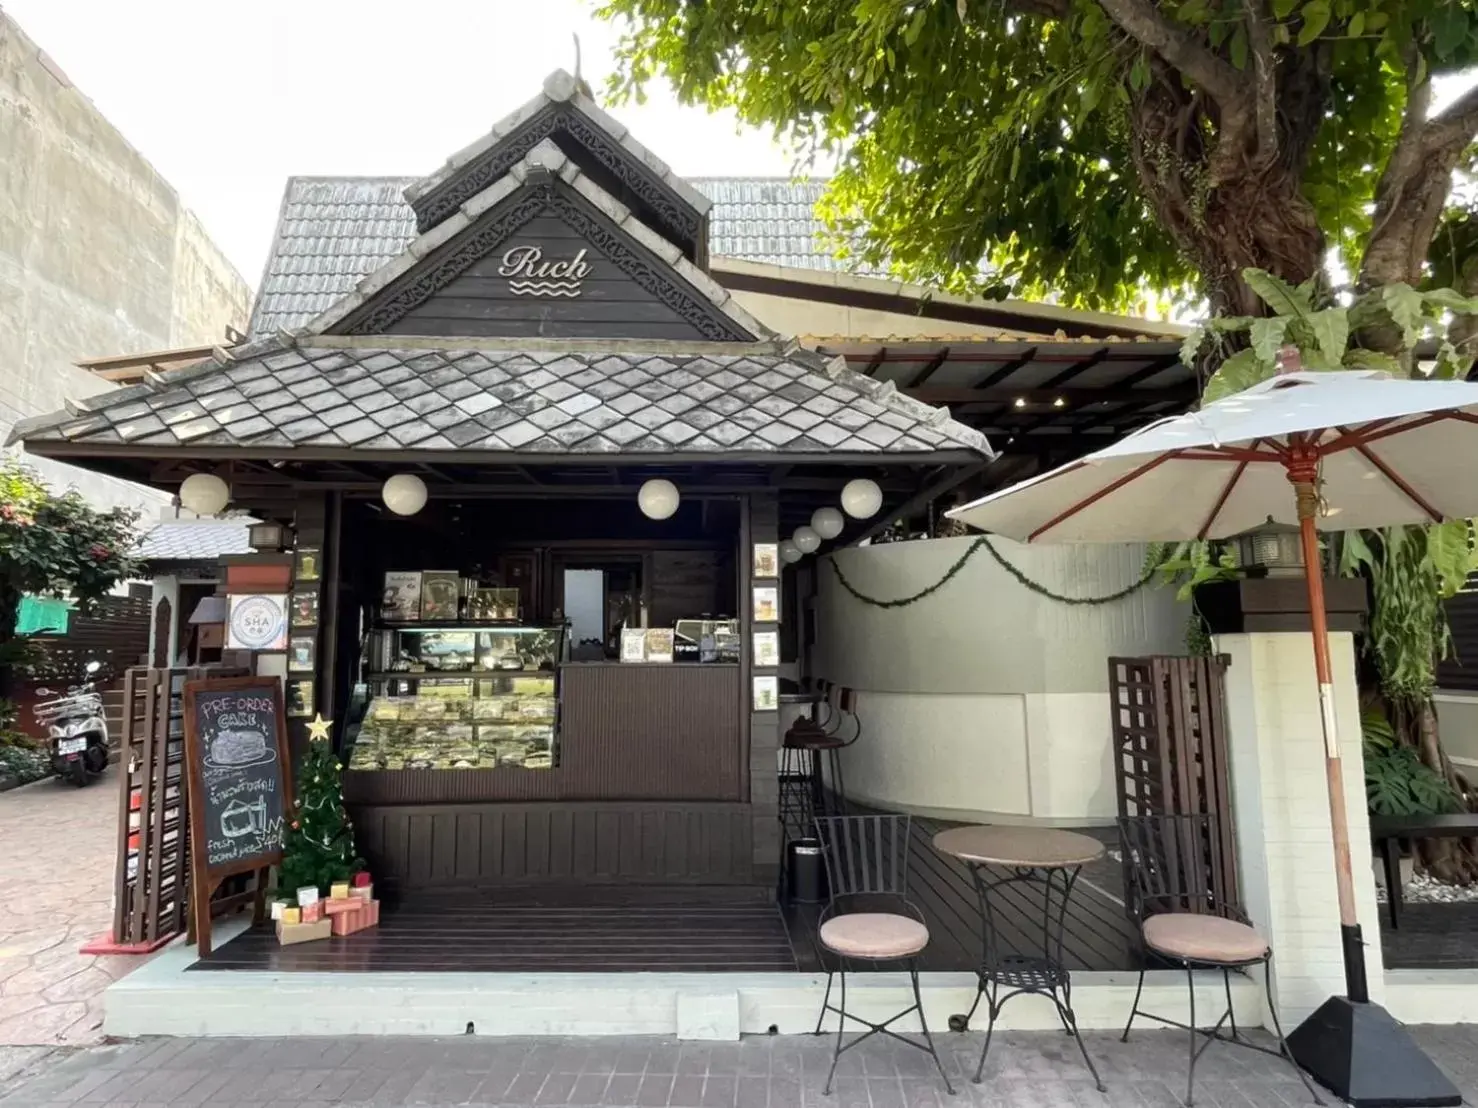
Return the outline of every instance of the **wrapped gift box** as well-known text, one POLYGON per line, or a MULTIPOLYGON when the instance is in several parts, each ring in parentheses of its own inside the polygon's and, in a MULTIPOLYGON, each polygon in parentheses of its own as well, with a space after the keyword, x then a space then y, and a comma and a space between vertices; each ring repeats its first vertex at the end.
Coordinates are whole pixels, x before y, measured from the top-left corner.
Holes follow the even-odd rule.
POLYGON ((322 905, 323 912, 329 916, 335 916, 343 913, 361 910, 363 903, 361 899, 353 896, 347 896, 342 898, 331 898, 322 905))
POLYGON ((372 884, 366 884, 351 888, 350 893, 350 900, 362 900, 366 901, 374 899, 374 893, 372 884))
POLYGON ((379 901, 373 900, 353 899, 357 910, 337 913, 329 917, 332 928, 332 934, 336 936, 346 936, 376 926, 379 921, 379 901))
POLYGON ((349 897, 349 882, 340 882, 338 883, 333 883, 330 888, 330 899, 340 899, 349 897))
POLYGON ((314 901, 301 907, 301 923, 316 923, 324 918, 324 901, 314 901))
POLYGON ((278 923, 285 923, 291 925, 298 925, 301 921, 301 909, 294 907, 284 907, 280 913, 276 918, 278 923))
POLYGON ((331 919, 324 918, 312 923, 290 923, 279 920, 276 925, 277 938, 280 944, 289 945, 327 938, 333 933, 331 919))

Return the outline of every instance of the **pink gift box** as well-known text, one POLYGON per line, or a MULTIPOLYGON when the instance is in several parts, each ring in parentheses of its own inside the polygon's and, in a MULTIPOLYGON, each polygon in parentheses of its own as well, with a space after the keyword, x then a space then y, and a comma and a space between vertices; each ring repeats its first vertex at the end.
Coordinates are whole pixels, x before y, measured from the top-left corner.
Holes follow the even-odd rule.
POLYGON ((362 901, 352 896, 343 898, 334 898, 322 903, 322 911, 329 916, 335 916, 347 912, 351 912, 362 908, 362 901))
POLYGON ((377 925, 379 921, 379 902, 375 900, 364 901, 357 898, 351 898, 358 910, 339 912, 331 916, 332 934, 336 936, 346 936, 377 925))

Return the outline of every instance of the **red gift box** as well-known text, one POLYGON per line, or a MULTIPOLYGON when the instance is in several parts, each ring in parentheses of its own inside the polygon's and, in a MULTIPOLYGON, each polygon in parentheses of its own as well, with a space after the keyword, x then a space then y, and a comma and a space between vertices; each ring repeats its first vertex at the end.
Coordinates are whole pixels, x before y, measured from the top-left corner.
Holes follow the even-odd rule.
POLYGON ((371 883, 371 875, 367 872, 361 871, 352 875, 351 882, 352 887, 368 887, 371 883))
POLYGON ((356 910, 338 912, 330 916, 333 936, 346 936, 377 925, 379 921, 379 902, 375 900, 362 900, 358 898, 351 898, 356 910))

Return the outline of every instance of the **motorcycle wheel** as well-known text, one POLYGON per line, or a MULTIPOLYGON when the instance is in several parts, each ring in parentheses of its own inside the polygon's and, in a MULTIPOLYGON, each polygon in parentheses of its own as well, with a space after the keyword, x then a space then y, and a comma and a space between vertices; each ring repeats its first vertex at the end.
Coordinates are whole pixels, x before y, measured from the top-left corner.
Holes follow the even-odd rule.
POLYGON ((69 780, 75 787, 81 787, 87 784, 89 777, 86 766, 85 756, 78 758, 69 764, 69 780))

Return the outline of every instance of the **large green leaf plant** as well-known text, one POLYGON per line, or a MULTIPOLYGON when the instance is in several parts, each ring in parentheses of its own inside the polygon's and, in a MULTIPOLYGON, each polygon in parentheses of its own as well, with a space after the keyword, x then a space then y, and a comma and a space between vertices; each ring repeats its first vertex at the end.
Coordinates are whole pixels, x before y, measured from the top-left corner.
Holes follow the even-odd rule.
MULTIPOLYGON (((1373 742, 1366 728, 1367 783, 1373 810, 1404 814, 1469 806, 1474 797, 1441 748, 1433 702, 1437 663, 1451 654, 1452 640, 1442 602, 1457 593, 1478 566, 1469 520, 1426 526, 1408 525, 1328 535, 1326 554, 1331 570, 1369 579, 1371 610, 1364 648, 1378 678, 1378 694, 1390 723, 1390 742, 1373 742)), ((1376 370, 1396 376, 1438 379, 1464 378, 1474 358, 1449 340, 1455 317, 1478 315, 1478 300, 1445 288, 1421 290, 1400 283, 1369 289, 1344 304, 1320 298, 1313 282, 1295 287, 1264 271, 1248 270, 1242 276, 1269 307, 1267 317, 1218 317, 1188 336, 1182 351, 1188 360, 1205 354, 1218 367, 1206 383, 1202 403, 1210 403, 1250 387, 1296 365, 1305 371, 1376 370)), ((1452 843, 1434 843, 1426 861, 1429 870, 1446 879, 1466 881, 1478 876, 1473 858, 1452 843)))

